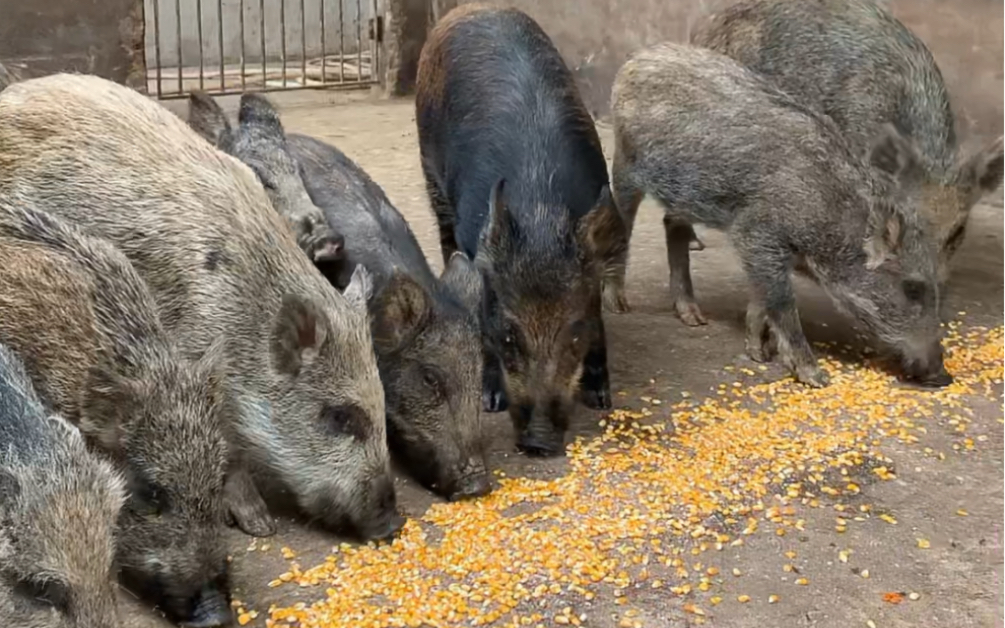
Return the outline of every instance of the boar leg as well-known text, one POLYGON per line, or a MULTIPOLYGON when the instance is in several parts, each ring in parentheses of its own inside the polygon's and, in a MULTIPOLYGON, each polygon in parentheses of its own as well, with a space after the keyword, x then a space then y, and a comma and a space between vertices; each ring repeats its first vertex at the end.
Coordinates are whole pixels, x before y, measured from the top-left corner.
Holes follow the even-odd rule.
POLYGON ((776 353, 777 347, 767 317, 763 304, 757 299, 751 299, 748 305, 746 317, 746 352, 751 359, 757 362, 762 363, 771 361, 776 353))
POLYGON ((224 485, 224 495, 229 511, 229 525, 235 525, 247 534, 256 537, 267 537, 276 534, 275 524, 262 497, 247 470, 242 466, 235 466, 229 472, 224 485))
POLYGON ((431 174, 423 168, 430 203, 436 218, 439 232, 441 249, 445 266, 449 263, 450 258, 458 249, 456 242, 454 227, 455 210, 447 200, 446 196, 431 174))
POLYGON ((505 392, 499 357, 487 350, 484 354, 483 377, 483 391, 482 395, 484 411, 491 413, 502 412, 508 409, 508 400, 505 392))
POLYGON ((675 311, 683 323, 689 326, 706 325, 707 321, 695 300, 690 272, 690 262, 689 258, 691 242, 698 239, 693 228, 689 223, 676 219, 667 213, 663 219, 666 236, 667 255, 670 272, 670 289, 675 311))
MULTIPOLYGON (((783 243, 771 241, 771 235, 762 234, 750 234, 734 240, 752 287, 752 302, 748 309, 748 326, 751 319, 751 310, 756 319, 759 310, 763 311, 775 335, 779 354, 786 366, 793 371, 798 381, 814 387, 825 387, 829 381, 825 372, 818 366, 810 346, 802 330, 796 305, 791 276, 793 262, 783 243)), ((756 321, 753 330, 760 334, 756 321)))
POLYGON ((580 380, 580 388, 581 398, 584 404, 593 409, 608 409, 612 407, 612 402, 607 361, 606 336, 602 315, 602 306, 598 300, 590 325, 592 332, 590 336, 590 346, 584 359, 583 370, 580 380))
POLYGON ((625 282, 630 240, 639 205, 645 193, 630 182, 624 168, 620 166, 619 159, 616 154, 612 186, 615 202, 624 223, 626 244, 612 259, 607 260, 603 280, 603 308, 614 313, 625 313, 630 309, 625 292, 625 282))

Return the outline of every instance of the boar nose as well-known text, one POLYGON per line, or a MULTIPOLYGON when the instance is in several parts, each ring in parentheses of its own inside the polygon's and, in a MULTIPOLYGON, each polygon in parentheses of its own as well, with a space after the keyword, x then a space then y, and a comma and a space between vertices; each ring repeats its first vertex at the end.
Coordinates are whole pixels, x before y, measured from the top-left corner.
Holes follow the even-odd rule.
POLYGON ((215 628, 229 625, 232 619, 232 614, 225 594, 220 590, 216 584, 211 583, 204 586, 194 601, 194 610, 191 618, 180 623, 183 628, 215 628))
POLYGON ((929 388, 937 388, 947 386, 953 382, 953 378, 945 368, 941 344, 937 341, 929 344, 924 356, 919 359, 905 359, 905 378, 918 385, 929 388))
POLYGON ((472 460, 466 465, 467 471, 455 484, 452 491, 448 497, 449 501, 457 501, 475 498, 486 495, 491 492, 492 488, 491 482, 487 472, 482 465, 472 460))
POLYGON ((313 255, 315 263, 338 261, 342 259, 344 250, 344 238, 340 235, 327 235, 316 244, 313 255))

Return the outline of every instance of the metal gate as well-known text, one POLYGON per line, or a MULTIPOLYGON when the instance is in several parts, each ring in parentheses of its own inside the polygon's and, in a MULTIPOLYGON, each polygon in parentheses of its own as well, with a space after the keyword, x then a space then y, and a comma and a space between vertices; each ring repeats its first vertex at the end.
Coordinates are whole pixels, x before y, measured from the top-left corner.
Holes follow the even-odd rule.
POLYGON ((378 10, 378 0, 143 0, 146 25, 147 92, 161 99, 185 97, 191 90, 198 89, 215 94, 241 93, 246 90, 269 91, 319 88, 360 88, 376 83, 382 24, 378 10))

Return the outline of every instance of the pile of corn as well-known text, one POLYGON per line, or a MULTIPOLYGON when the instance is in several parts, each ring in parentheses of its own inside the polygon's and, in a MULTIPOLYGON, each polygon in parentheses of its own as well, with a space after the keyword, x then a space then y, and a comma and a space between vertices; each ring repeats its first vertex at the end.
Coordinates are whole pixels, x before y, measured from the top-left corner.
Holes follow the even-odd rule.
MULTIPOLYGON (((918 443, 935 418, 958 436, 955 449, 974 448, 966 433, 970 418, 966 395, 994 395, 993 387, 1002 382, 1003 329, 972 328, 963 335, 955 322, 947 338, 947 365, 956 383, 936 392, 900 388, 889 374, 861 362, 825 361, 833 383, 824 389, 810 389, 788 381, 759 384, 756 370, 727 368, 738 380, 723 384, 704 400, 685 399, 673 405, 646 398, 647 406, 639 411, 614 410, 605 421, 605 434, 591 442, 578 441, 569 447, 571 470, 566 476, 548 481, 501 477, 498 491, 475 502, 435 505, 419 520, 410 520, 401 537, 388 546, 338 546, 324 563, 305 570, 294 562, 271 586, 317 587, 319 601, 270 610, 266 626, 383 628, 406 627, 589 625, 590 601, 601 595, 625 605, 618 626, 643 626, 628 605, 625 590, 645 587, 680 596, 682 611, 701 624, 707 612, 699 604, 715 604, 719 598, 699 600, 691 593, 710 589, 718 570, 707 562, 717 549, 743 544, 744 537, 762 530, 779 535, 802 527, 799 510, 859 492, 855 473, 887 480, 895 475, 880 448, 885 437, 908 443, 918 443)), ((874 516, 864 505, 857 518, 874 516)), ((926 449, 932 457, 946 454, 926 449)))

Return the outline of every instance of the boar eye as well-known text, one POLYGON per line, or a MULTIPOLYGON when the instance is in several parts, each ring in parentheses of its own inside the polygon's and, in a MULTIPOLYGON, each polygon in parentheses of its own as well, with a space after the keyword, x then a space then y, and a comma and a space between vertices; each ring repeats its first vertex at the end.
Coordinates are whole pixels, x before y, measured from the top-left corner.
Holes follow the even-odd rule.
POLYGON ((957 226, 947 240, 945 247, 951 251, 956 250, 961 243, 965 233, 965 229, 964 225, 957 226))
POLYGON ((443 399, 445 396, 445 385, 441 376, 436 370, 426 367, 422 371, 423 382, 431 394, 437 399, 443 399))
POLYGON ((261 184, 266 190, 274 192, 277 188, 275 181, 270 177, 266 175, 265 171, 261 168, 251 164, 249 166, 260 182, 261 184))
POLYGON ((130 501, 130 509, 136 513, 143 516, 160 515, 168 511, 169 505, 167 495, 163 488, 151 482, 137 481, 130 486, 130 493, 132 498, 130 501))
POLYGON ((69 593, 67 587, 61 582, 54 580, 28 580, 18 582, 15 586, 16 593, 21 597, 32 601, 50 606, 60 611, 67 612, 69 607, 69 593))
POLYGON ((920 303, 924 300, 926 292, 926 286, 924 282, 913 280, 905 280, 903 283, 903 291, 908 300, 915 303, 920 303))
POLYGON ((326 406, 322 412, 322 420, 324 428, 336 434, 350 436, 359 441, 366 440, 370 431, 366 413, 356 405, 347 405, 343 406, 326 406))

